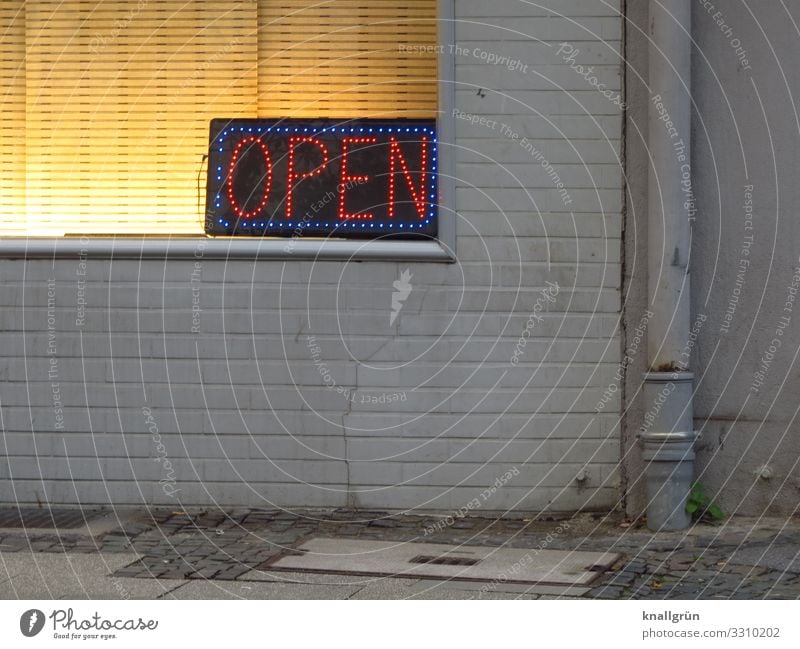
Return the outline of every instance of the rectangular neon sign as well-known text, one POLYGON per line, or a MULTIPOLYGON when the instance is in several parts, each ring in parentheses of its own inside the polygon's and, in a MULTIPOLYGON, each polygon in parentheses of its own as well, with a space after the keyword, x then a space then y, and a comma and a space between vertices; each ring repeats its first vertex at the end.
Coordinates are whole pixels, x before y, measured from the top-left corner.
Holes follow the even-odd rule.
POLYGON ((437 147, 435 122, 430 120, 240 119, 216 119, 211 121, 207 189, 205 230, 210 235, 361 238, 434 238, 437 233, 437 147))

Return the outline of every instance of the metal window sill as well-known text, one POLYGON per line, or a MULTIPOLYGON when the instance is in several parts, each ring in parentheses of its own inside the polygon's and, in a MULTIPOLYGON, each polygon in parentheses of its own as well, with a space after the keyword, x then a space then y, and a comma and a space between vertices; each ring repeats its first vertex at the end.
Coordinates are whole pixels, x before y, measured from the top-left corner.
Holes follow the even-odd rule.
POLYGON ((0 259, 43 259, 72 258, 81 255, 98 258, 121 259, 211 259, 229 260, 238 259, 266 260, 363 260, 453 262, 456 258, 438 241, 401 241, 294 239, 249 239, 235 238, 215 239, 202 237, 144 238, 89 238, 14 238, 0 239, 0 259))

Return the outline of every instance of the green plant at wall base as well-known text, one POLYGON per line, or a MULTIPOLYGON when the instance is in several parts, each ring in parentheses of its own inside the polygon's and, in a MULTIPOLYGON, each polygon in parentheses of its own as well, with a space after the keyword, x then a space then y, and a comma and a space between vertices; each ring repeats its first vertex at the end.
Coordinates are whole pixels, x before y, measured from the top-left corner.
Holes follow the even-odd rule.
POLYGON ((685 506, 686 512, 690 514, 694 520, 708 520, 715 521, 723 519, 725 515, 721 508, 712 502, 708 495, 706 494, 704 486, 699 482, 695 482, 692 487, 685 506))

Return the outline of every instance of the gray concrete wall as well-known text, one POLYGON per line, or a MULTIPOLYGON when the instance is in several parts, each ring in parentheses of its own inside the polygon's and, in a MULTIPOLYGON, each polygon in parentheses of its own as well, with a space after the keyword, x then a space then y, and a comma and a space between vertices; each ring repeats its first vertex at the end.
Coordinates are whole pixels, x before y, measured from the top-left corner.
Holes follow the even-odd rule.
POLYGON ((588 65, 612 98, 620 91, 621 22, 615 4, 581 0, 536 3, 457 1, 456 104, 456 135, 457 263, 249 261, 67 259, 28 261, 0 259, 0 407, 4 461, 0 461, 0 502, 101 503, 179 502, 186 504, 339 506, 458 509, 475 499, 485 509, 562 510, 614 507, 619 497, 619 393, 596 407, 618 370, 621 235, 620 106, 598 92, 584 72, 588 65), (395 322, 391 320, 393 285, 408 268, 412 288, 395 322), (555 284, 559 289, 547 300, 542 292, 555 284))
MULTIPOLYGON (((691 266, 693 313, 699 334, 693 346, 692 365, 696 373, 695 428, 703 434, 698 444, 697 476, 728 513, 794 512, 800 493, 800 438, 796 419, 800 378, 797 368, 800 313, 790 299, 800 286, 800 227, 797 223, 800 188, 796 178, 800 135, 797 107, 800 75, 796 62, 800 53, 800 9, 794 4, 769 1, 752 8, 736 0, 693 3, 693 91, 696 104, 693 119, 693 178, 697 212, 694 224, 691 266)), ((629 2, 627 40, 628 76, 627 167, 631 184, 626 221, 626 322, 628 334, 641 314, 646 294, 644 259, 647 151, 638 132, 646 123, 647 89, 638 77, 646 77, 646 2, 629 2)), ((626 441, 630 449, 641 412, 637 393, 644 361, 643 354, 628 368, 626 441)), ((641 485, 630 483, 629 507, 632 512, 642 511, 641 485)), ((626 464, 627 474, 634 479, 640 469, 635 451, 626 464)))

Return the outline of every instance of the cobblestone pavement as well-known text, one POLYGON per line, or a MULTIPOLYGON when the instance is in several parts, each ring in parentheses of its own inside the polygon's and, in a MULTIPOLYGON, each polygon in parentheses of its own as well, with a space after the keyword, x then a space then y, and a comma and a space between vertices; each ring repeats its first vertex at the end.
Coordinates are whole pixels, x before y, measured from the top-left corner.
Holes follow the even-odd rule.
MULTIPOLYGON (((126 553, 140 557, 112 574, 117 578, 235 581, 262 567, 265 562, 314 536, 425 542, 526 548, 617 552, 623 556, 613 570, 601 575, 582 598, 619 599, 800 599, 800 519, 739 518, 716 525, 699 524, 686 532, 654 533, 606 515, 583 514, 571 517, 493 518, 484 517, 444 518, 432 515, 396 515, 375 511, 307 510, 291 512, 276 510, 248 510, 180 512, 164 509, 114 511, 119 523, 96 535, 68 530, 46 533, 34 530, 0 529, 0 552, 126 553)), ((492 588, 462 592, 466 598, 491 595, 492 588)))

